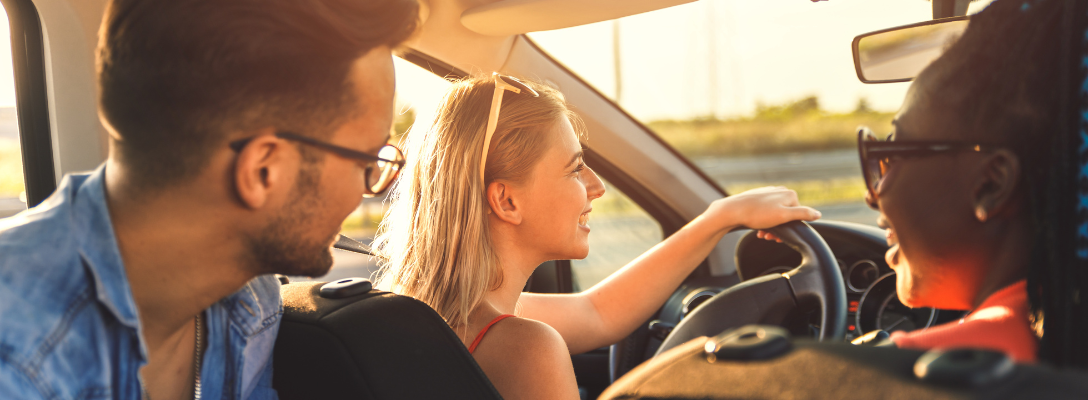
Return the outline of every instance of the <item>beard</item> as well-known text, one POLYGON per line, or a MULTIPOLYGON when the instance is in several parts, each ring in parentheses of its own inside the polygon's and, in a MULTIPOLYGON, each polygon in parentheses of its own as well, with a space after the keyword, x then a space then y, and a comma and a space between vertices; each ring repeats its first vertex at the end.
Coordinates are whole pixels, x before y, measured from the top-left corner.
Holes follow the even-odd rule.
POLYGON ((325 238, 313 239, 314 223, 320 221, 320 217, 315 218, 315 213, 320 210, 319 200, 320 196, 317 178, 321 172, 316 168, 304 168, 300 173, 298 182, 291 199, 283 209, 257 236, 250 239, 249 247, 255 269, 260 274, 276 274, 315 277, 327 274, 333 263, 330 247, 336 232, 325 238))

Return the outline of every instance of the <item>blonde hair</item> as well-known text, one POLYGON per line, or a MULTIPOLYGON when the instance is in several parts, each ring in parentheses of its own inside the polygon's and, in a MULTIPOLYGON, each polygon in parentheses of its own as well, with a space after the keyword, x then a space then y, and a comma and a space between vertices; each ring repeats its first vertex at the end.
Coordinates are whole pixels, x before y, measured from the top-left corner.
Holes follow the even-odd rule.
POLYGON ((579 126, 579 122, 558 90, 526 80, 522 81, 538 92, 540 97, 510 92, 504 94, 482 181, 479 172, 486 126, 495 82, 489 76, 469 78, 456 82, 446 95, 430 130, 408 132, 403 146, 407 162, 399 179, 390 190, 390 205, 374 241, 374 250, 384 258, 376 280, 379 288, 418 299, 432 307, 453 327, 467 328, 468 315, 481 303, 488 292, 502 286, 503 275, 493 248, 488 223, 485 189, 490 182, 498 180, 520 183, 526 178, 552 142, 551 132, 562 117, 579 126))

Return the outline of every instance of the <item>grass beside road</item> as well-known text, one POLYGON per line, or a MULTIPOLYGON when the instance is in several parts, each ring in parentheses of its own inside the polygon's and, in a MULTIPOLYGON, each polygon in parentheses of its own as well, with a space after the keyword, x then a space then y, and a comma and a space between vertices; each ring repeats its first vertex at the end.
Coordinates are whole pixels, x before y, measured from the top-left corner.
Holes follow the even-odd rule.
POLYGON ((869 126, 878 136, 889 131, 894 113, 876 112, 869 109, 864 100, 859 101, 857 110, 849 113, 831 113, 820 109, 818 99, 813 96, 780 106, 759 106, 754 116, 728 119, 705 118, 688 120, 667 120, 650 122, 646 124, 665 140, 687 157, 703 157, 794 153, 852 148, 856 146, 856 130, 858 126, 869 126))
MULTIPOLYGON (((890 131, 894 113, 872 111, 865 99, 860 99, 855 110, 847 113, 833 113, 821 109, 818 98, 808 97, 787 104, 774 106, 760 105, 752 116, 727 119, 706 118, 687 120, 667 120, 650 122, 646 124, 666 141, 687 157, 724 157, 800 153, 856 148, 856 131, 859 126, 868 126, 879 136, 890 131)), ((771 182, 719 182, 730 195, 758 187, 780 185, 797 191, 801 204, 813 206, 863 201, 865 188, 860 175, 827 179, 795 180, 771 182)))
POLYGON ((9 139, 0 139, 0 197, 17 197, 25 190, 24 186, 21 153, 18 140, 9 139))

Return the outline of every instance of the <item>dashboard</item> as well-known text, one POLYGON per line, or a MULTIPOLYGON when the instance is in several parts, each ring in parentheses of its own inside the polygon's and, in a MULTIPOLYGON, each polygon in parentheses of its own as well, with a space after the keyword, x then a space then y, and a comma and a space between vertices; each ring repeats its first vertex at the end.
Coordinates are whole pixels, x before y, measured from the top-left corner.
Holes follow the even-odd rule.
MULTIPOLYGON (((871 226, 835 221, 818 221, 809 223, 825 240, 834 254, 844 280, 848 307, 846 338, 847 342, 875 329, 889 332, 917 330, 961 318, 964 312, 908 307, 899 302, 896 292, 895 274, 884 261, 884 255, 888 247, 883 230, 871 226)), ((735 254, 738 276, 741 281, 771 274, 780 274, 791 270, 801 263, 801 255, 782 244, 753 238, 739 240, 735 254)), ((705 286, 686 286, 676 298, 677 315, 681 318, 725 288, 707 281, 705 286)), ((787 323, 787 328, 795 335, 813 334, 819 330, 819 314, 814 311, 798 316, 787 323)))

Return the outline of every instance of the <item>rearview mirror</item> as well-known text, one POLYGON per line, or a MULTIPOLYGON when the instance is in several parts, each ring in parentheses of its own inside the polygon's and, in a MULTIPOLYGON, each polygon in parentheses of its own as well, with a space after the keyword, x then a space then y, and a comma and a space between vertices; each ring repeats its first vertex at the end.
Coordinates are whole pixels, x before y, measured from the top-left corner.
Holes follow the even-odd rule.
POLYGON ((858 35, 853 41, 852 46, 855 68, 859 79, 865 83, 885 83, 910 81, 957 40, 967 27, 970 18, 965 16, 928 21, 858 35))

